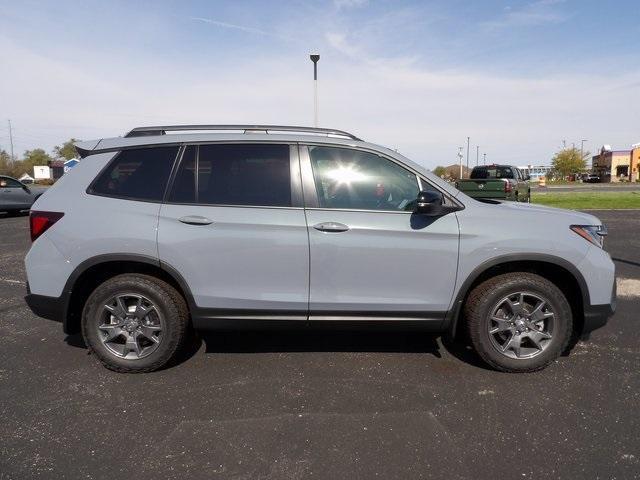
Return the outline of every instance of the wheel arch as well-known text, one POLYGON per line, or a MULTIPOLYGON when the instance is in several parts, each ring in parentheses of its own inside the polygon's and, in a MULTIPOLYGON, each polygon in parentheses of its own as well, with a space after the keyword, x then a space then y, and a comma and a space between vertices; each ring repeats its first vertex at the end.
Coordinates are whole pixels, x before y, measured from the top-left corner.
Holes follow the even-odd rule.
POLYGON ((80 333, 80 323, 83 309, 87 299, 97 286, 108 279, 120 274, 129 273, 135 273, 153 276, 170 284, 185 298, 190 312, 193 311, 194 303, 193 297, 184 278, 172 267, 151 256, 126 254, 107 254, 94 257, 83 262, 75 268, 66 283, 64 288, 65 304, 65 312, 63 320, 63 329, 66 334, 80 333))
POLYGON ((464 322, 462 315, 462 308, 471 291, 479 284, 488 279, 500 274, 512 272, 527 272, 537 274, 549 280, 557 286, 565 295, 571 306, 574 319, 574 332, 578 334, 582 332, 584 324, 584 305, 590 305, 590 298, 587 284, 583 276, 575 266, 563 258, 550 255, 539 254, 519 255, 505 255, 487 261, 475 268, 462 284, 448 313, 445 321, 446 329, 451 336, 455 337, 459 329, 459 325, 464 322))

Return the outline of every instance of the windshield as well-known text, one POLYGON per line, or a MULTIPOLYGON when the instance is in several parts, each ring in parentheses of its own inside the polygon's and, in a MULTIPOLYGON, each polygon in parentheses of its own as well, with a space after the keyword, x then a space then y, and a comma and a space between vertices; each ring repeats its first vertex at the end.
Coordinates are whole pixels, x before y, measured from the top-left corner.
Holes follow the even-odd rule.
POLYGON ((470 177, 472 179, 490 179, 494 178, 501 179, 503 178, 512 179, 513 177, 512 169, 505 167, 477 167, 472 170, 470 177))

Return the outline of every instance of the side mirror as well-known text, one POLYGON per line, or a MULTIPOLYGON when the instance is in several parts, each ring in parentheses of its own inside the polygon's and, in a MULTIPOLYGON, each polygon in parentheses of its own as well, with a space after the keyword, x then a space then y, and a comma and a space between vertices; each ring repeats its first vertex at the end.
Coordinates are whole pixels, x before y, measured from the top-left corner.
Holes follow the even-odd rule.
POLYGON ((22 185, 22 189, 27 193, 31 193, 31 191, 27 185, 23 184, 22 185))
POLYGON ((417 197, 416 207, 413 213, 434 216, 442 214, 443 210, 443 203, 444 199, 442 193, 433 191, 420 191, 417 197))
POLYGON ((530 177, 531 179, 530 175, 526 175, 524 179, 526 181, 530 181, 530 177))

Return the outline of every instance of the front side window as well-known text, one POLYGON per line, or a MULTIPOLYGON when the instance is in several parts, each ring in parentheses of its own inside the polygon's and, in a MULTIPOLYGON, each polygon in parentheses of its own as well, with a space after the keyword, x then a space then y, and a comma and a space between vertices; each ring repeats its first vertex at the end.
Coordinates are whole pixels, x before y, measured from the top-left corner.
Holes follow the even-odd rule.
POLYGON ((323 208, 395 211, 410 211, 414 209, 419 189, 416 175, 390 160, 368 152, 336 147, 310 146, 309 151, 318 197, 319 206, 323 208))
POLYGON ((192 203, 208 205, 277 206, 284 207, 291 206, 291 182, 289 146, 270 144, 210 144, 212 145, 188 146, 175 179, 169 201, 175 203, 192 203))
POLYGON ((178 152, 178 147, 156 147, 127 150, 120 152, 104 171, 100 174, 88 192, 95 194, 122 198, 153 201, 161 201, 175 160, 178 152))
POLYGON ((11 178, 4 177, 0 177, 0 187, 5 188, 22 188, 23 186, 21 183, 11 178))

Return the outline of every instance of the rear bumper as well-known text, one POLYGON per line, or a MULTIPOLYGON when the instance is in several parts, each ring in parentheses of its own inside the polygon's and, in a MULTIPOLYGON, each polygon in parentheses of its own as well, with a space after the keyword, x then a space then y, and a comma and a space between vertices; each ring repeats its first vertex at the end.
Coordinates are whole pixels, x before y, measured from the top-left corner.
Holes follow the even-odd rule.
POLYGON ((614 281, 611 296, 611 300, 609 304, 595 305, 587 305, 584 309, 584 321, 582 334, 588 336, 589 333, 604 326, 608 320, 615 312, 617 304, 617 289, 615 279, 614 281))
POLYGON ((29 286, 27 283, 27 295, 24 297, 25 301, 33 313, 38 316, 47 319, 57 321, 63 323, 66 315, 66 303, 64 297, 56 297, 34 294, 30 292, 29 286))

